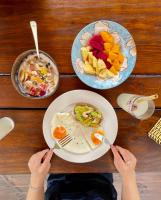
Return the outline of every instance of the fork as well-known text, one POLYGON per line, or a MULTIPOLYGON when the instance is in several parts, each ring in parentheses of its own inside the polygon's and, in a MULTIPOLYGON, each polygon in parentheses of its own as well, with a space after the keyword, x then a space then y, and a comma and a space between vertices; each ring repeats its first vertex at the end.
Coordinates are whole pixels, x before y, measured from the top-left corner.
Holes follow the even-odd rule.
POLYGON ((65 137, 57 141, 54 146, 53 149, 59 149, 65 147, 68 143, 72 141, 74 139, 70 136, 72 135, 67 134, 65 137))

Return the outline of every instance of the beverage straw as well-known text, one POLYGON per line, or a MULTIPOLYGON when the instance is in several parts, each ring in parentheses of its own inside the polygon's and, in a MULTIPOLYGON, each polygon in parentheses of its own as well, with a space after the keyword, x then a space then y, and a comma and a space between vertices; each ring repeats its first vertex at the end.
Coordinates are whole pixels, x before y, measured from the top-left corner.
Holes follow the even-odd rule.
POLYGON ((139 99, 135 101, 138 103, 140 103, 144 101, 149 101, 157 99, 159 96, 158 94, 154 94, 154 95, 137 98, 139 99))

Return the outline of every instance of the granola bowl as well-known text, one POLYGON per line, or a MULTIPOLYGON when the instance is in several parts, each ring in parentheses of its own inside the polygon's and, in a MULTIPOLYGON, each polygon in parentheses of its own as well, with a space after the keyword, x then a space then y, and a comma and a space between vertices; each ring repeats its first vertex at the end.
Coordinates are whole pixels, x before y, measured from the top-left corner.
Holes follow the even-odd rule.
POLYGON ((59 82, 59 72, 56 64, 52 57, 46 53, 40 50, 39 52, 40 54, 39 59, 36 53, 36 50, 32 49, 34 50, 29 50, 24 52, 17 57, 12 67, 11 75, 11 79, 14 87, 20 95, 32 99, 43 99, 48 97, 54 94, 58 86, 59 82))

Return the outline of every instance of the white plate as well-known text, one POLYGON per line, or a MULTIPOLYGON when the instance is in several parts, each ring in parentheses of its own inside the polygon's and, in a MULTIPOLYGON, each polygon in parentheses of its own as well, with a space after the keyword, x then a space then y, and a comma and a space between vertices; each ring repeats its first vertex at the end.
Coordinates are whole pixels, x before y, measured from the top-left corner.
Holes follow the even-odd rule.
MULTIPOLYGON (((96 107, 102 112, 103 116, 102 126, 105 130, 106 136, 110 142, 110 143, 114 143, 115 140, 117 135, 118 127, 118 122, 116 114, 112 106, 111 105, 105 98, 98 94, 90 91, 84 90, 74 90, 65 93, 60 96, 53 101, 48 108, 44 116, 43 123, 43 132, 45 140, 49 147, 49 148, 53 148, 53 147, 55 143, 51 136, 51 122, 54 115, 59 112, 63 112, 68 107, 73 104, 81 103, 85 103, 90 104, 96 107)), ((67 161, 77 163, 83 163, 90 162, 99 158, 105 154, 109 149, 109 145, 102 144, 102 145, 95 149, 90 151, 90 152, 83 154, 76 154, 66 151, 63 149, 58 149, 60 150, 55 149, 54 152, 56 155, 67 161)))

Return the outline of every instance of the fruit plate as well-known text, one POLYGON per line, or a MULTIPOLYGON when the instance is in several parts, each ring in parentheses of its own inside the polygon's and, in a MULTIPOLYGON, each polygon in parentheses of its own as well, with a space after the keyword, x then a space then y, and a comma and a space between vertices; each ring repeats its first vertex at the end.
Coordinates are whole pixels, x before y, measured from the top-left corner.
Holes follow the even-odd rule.
MULTIPOLYGON (((50 149, 54 147, 55 143, 51 135, 51 123, 53 116, 57 113, 61 112, 65 112, 70 106, 71 105, 79 103, 83 103, 92 105, 98 108, 102 113, 103 117, 102 126, 105 132, 105 134, 111 144, 113 144, 116 138, 118 129, 118 122, 116 114, 112 106, 111 105, 105 98, 98 94, 87 90, 74 90, 65 93, 61 95, 52 102, 48 108, 44 116, 43 123, 43 134, 46 142, 50 149)), ((63 149, 54 149, 54 153, 61 158, 67 161, 77 163, 83 163, 90 162, 99 158, 105 154, 110 148, 108 144, 101 144, 100 146, 86 153, 79 154, 73 153, 70 152, 63 149)))
POLYGON ((82 29, 78 34, 75 39, 73 43, 71 55, 72 63, 74 70, 81 81, 83 82, 87 85, 93 88, 98 89, 109 89, 117 86, 124 82, 130 75, 135 66, 136 60, 136 46, 134 41, 131 35, 126 28, 125 28, 121 25, 115 22, 106 20, 100 20, 102 21, 97 21, 89 24, 82 29), (116 42, 120 45, 122 54, 124 55, 124 60, 120 70, 119 74, 113 77, 114 78, 104 79, 100 79, 98 78, 94 75, 89 75, 85 73, 84 72, 82 65, 81 47, 86 46, 92 35, 97 34, 102 31, 106 31, 110 33, 113 37, 115 41, 116 42))

